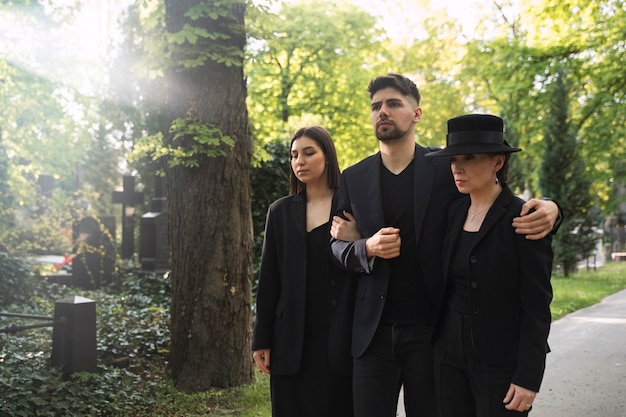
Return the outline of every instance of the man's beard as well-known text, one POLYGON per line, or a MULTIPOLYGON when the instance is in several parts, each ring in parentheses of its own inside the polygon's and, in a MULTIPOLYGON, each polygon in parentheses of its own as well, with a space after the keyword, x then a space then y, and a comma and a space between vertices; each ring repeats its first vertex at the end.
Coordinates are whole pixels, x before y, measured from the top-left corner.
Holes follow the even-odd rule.
POLYGON ((402 131, 394 125, 393 128, 387 129, 383 131, 376 129, 375 134, 379 141, 391 141, 400 139, 404 137, 409 131, 402 131))

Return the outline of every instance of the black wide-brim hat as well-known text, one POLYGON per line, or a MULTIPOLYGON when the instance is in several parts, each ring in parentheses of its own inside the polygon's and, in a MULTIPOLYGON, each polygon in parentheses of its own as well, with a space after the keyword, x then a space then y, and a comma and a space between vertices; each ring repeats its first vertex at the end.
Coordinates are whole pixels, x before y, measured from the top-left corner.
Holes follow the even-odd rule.
POLYGON ((494 153, 509 153, 521 151, 521 149, 509 145, 504 139, 504 124, 502 119, 497 116, 486 114, 467 114, 447 120, 448 132, 446 139, 446 148, 437 151, 426 153, 425 156, 430 157, 437 157, 485 153, 489 154, 494 153))

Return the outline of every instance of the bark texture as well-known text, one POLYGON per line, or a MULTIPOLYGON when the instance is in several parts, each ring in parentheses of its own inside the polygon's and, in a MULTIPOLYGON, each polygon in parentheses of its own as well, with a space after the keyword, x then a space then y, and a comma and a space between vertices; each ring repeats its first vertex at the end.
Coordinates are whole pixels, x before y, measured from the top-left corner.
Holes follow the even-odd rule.
MULTIPOLYGON (((242 66, 227 66, 210 60, 194 69, 170 68, 166 74, 167 104, 167 129, 175 118, 187 118, 216 126, 235 141, 234 148, 225 147, 227 156, 213 158, 198 156, 199 168, 166 167, 172 279, 171 370, 177 388, 187 392, 208 390, 213 387, 225 388, 250 383, 253 377, 250 346, 251 295, 253 244, 249 174, 252 151, 252 140, 249 130, 246 106, 246 92, 242 66)), ((207 18, 193 21, 183 14, 201 1, 197 0, 165 0, 167 32, 176 33, 186 23, 206 28, 211 32, 224 32, 224 23, 207 18)), ((235 19, 238 30, 230 34, 230 39, 217 42, 244 49, 244 2, 233 2, 227 9, 235 19)), ((185 45, 173 55, 183 59, 194 53, 194 48, 207 47, 201 44, 185 45)), ((172 143, 171 133, 164 136, 165 143, 172 143)), ((185 147, 194 143, 185 137, 185 147)))

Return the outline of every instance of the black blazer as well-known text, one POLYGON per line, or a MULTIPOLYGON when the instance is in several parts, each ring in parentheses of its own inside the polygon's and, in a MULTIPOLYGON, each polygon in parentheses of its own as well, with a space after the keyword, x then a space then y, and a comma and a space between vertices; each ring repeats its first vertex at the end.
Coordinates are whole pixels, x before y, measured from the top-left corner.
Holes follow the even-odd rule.
MULTIPOLYGON (((253 333, 252 350, 271 349, 271 373, 278 375, 292 375, 297 373, 300 367, 304 337, 307 264, 306 259, 306 194, 300 194, 281 198, 270 205, 267 215, 258 284, 256 316, 253 333)), ((331 369, 338 375, 352 375, 352 359, 350 354, 352 317, 355 288, 354 280, 349 277, 349 273, 339 270, 330 259, 330 245, 324 248, 329 254, 329 269, 328 274, 330 294, 329 307, 330 317, 329 340, 329 353, 331 369)))
MULTIPOLYGON (((552 299, 552 289, 550 281, 553 255, 550 236, 538 241, 529 240, 515 232, 511 225, 513 218, 518 216, 524 201, 514 195, 508 187, 504 186, 502 191, 488 212, 470 250, 467 261, 467 271, 470 287, 471 308, 470 323, 474 347, 477 357, 486 363, 495 364, 515 364, 515 370, 512 383, 537 392, 543 377, 546 355, 549 350, 547 340, 551 322, 550 303, 552 299)), ((444 245, 444 270, 447 285, 448 270, 456 243, 461 233, 470 203, 468 196, 452 204, 449 215, 449 226, 444 245)), ((437 339, 438 320, 433 333, 437 339)), ((440 315, 445 307, 445 302, 441 302, 440 315)))
MULTIPOLYGON (((331 239, 331 245, 334 257, 341 266, 351 272, 359 273, 354 319, 352 353, 355 358, 361 356, 369 345, 378 326, 386 299, 389 276, 388 261, 376 258, 371 269, 369 265, 365 248, 365 241, 381 229, 390 225, 386 224, 383 215, 380 179, 380 171, 382 164, 380 152, 348 168, 342 174, 342 184, 337 192, 338 214, 345 210, 353 214, 360 232, 364 238, 354 242, 347 242, 331 239)), ((424 154, 431 150, 416 144, 414 159, 414 210, 415 230, 420 273, 425 281, 433 305, 437 305, 441 296, 443 287, 442 264, 442 244, 446 223, 446 213, 451 202, 460 197, 453 180, 448 158, 425 158, 424 154)))

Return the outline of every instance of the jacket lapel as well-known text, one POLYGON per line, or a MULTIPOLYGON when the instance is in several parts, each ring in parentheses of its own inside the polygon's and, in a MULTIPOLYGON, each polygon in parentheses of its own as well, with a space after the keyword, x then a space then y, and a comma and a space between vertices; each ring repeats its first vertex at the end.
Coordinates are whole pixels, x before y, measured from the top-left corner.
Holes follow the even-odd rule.
POLYGON ((414 156, 414 218, 416 242, 420 241, 422 226, 425 219, 427 210, 431 195, 435 182, 435 178, 437 171, 437 167, 424 157, 426 149, 416 144, 414 156))
POLYGON ((473 246, 476 246, 503 215, 505 215, 513 197, 512 191, 505 184, 502 190, 487 213, 475 240, 473 246))
POLYGON ((306 242, 307 233, 306 230, 306 196, 304 192, 294 196, 292 201, 293 205, 292 215, 293 217, 293 224, 298 231, 298 235, 302 242, 306 242))
POLYGON ((370 230, 362 230, 366 234, 370 233, 372 234, 376 232, 381 228, 385 226, 384 216, 382 204, 381 185, 380 180, 380 172, 382 164, 382 160, 380 152, 378 152, 375 157, 371 159, 372 162, 362 174, 363 178, 363 184, 366 184, 366 193, 360 194, 364 196, 365 200, 360 203, 363 207, 369 207, 370 220, 371 222, 370 230))

